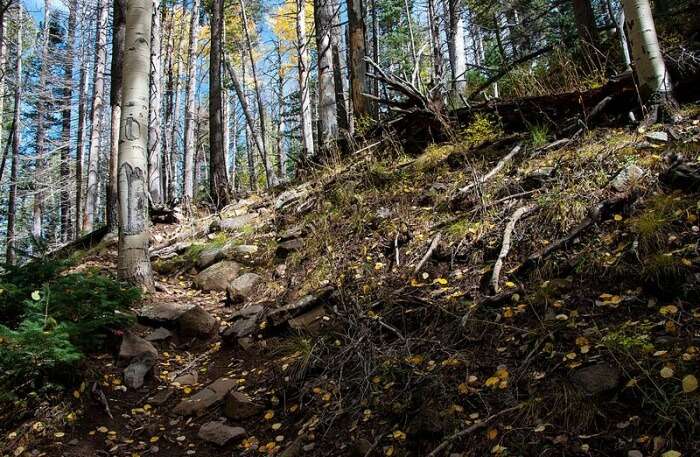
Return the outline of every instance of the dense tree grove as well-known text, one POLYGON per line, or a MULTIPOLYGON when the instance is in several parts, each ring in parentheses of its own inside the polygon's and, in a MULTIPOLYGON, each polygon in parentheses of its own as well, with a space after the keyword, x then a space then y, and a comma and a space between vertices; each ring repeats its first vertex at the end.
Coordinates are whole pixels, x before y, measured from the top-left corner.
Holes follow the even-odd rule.
MULTIPOLYGON (((348 149, 350 135, 363 133, 396 110, 397 92, 374 75, 380 70, 427 92, 452 110, 476 101, 592 88, 633 65, 642 95, 654 110, 673 102, 671 79, 655 30, 654 14, 661 9, 659 26, 672 32, 675 10, 692 9, 693 1, 652 3, 647 0, 365 0, 285 0, 271 3, 264 0, 225 0, 201 1, 153 0, 149 53, 148 112, 141 133, 148 136, 145 150, 147 206, 161 209, 184 203, 188 209, 203 203, 219 208, 248 191, 294 179, 307 163, 321 163, 348 149)), ((3 0, 0 10, 1 117, 3 225, 6 261, 13 262, 53 248, 106 224, 112 232, 118 227, 120 139, 120 120, 124 115, 124 69, 126 0, 112 3, 77 0, 29 4, 15 0, 3 0)))

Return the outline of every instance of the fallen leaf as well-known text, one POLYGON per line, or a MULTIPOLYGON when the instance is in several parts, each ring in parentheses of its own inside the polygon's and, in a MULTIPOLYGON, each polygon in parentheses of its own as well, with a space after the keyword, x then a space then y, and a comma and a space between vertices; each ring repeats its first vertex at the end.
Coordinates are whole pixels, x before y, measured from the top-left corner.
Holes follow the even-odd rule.
POLYGON ((687 375, 683 378, 682 382, 683 392, 686 393, 690 393, 695 391, 698 387, 698 382, 697 378, 693 375, 687 375))
POLYGON ((661 377, 666 379, 670 378, 674 375, 674 371, 672 368, 668 367, 665 367, 661 369, 660 372, 661 377))

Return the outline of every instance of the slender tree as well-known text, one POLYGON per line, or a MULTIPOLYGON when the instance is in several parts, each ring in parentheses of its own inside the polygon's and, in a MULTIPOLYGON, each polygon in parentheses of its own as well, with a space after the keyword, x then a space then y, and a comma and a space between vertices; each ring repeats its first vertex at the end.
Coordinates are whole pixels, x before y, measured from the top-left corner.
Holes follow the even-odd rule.
POLYGON ((220 209, 229 203, 229 186, 227 177, 226 158, 224 147, 224 141, 222 81, 222 68, 221 64, 222 50, 222 35, 224 23, 223 0, 212 0, 211 8, 210 41, 209 97, 209 134, 210 146, 209 151, 210 155, 209 178, 210 191, 215 207, 220 209))
POLYGON ((149 117, 148 158, 148 188, 152 205, 162 205, 164 200, 161 175, 162 167, 161 114, 162 92, 162 81, 161 38, 161 23, 160 0, 153 0, 153 10, 151 32, 151 61, 150 65, 151 71, 149 117))
POLYGON ((193 0, 190 14, 191 15, 187 64, 187 78, 185 112, 184 145, 183 188, 183 196, 186 206, 191 205, 194 194, 194 173, 196 146, 195 131, 195 107, 196 73, 196 49, 199 26, 199 0, 193 0))
MULTIPOLYGON (((49 30, 50 12, 49 0, 44 0, 44 10, 43 25, 41 47, 41 63, 39 81, 39 90, 36 109, 37 117, 36 154, 35 164, 36 168, 35 177, 44 173, 46 168, 46 123, 47 81, 49 62, 49 44, 50 34, 49 30)), ((44 187, 46 179, 34 179, 35 186, 33 200, 32 235, 37 240, 42 238, 42 225, 44 209, 44 197, 45 199, 44 187)))
POLYGON ((127 0, 126 11, 125 48, 122 74, 123 90, 123 109, 121 114, 118 162, 119 191, 119 225, 118 270, 120 279, 137 284, 148 290, 155 290, 148 251, 149 236, 148 230, 147 162, 146 157, 148 142, 149 86, 151 24, 153 4, 152 0, 127 0))
POLYGON ((296 0, 297 11, 296 20, 298 61, 298 77, 300 97, 300 120, 302 137, 303 155, 309 157, 314 155, 315 151, 314 145, 309 81, 310 76, 309 65, 309 55, 306 34, 306 5, 305 0, 296 0))
POLYGON ((83 223, 83 230, 92 231, 97 218, 97 209, 99 193, 99 157, 105 86, 104 82, 105 74, 108 6, 108 0, 100 0, 98 9, 97 32, 97 41, 95 53, 94 78, 92 109, 92 122, 88 162, 85 213, 83 223))
POLYGON ((651 8, 649 0, 623 0, 626 25, 631 48, 635 71, 642 96, 650 109, 648 121, 654 122, 668 115, 673 116, 675 102, 673 96, 672 82, 664 61, 659 44, 651 8))
POLYGON ((70 157, 72 113, 73 79, 75 33, 78 9, 78 0, 70 0, 66 45, 66 51, 63 88, 63 102, 61 132, 60 169, 61 182, 60 201, 61 240, 66 241, 72 238, 73 227, 70 218, 70 193, 68 188, 70 180, 70 157))
POLYGON ((334 65, 331 44, 331 32, 333 13, 331 0, 315 0, 315 16, 318 63, 318 102, 319 124, 319 142, 321 149, 327 152, 332 146, 337 137, 338 130, 337 113, 333 75, 334 65))
POLYGON ((360 119, 364 117, 368 114, 368 106, 367 99, 364 95, 367 91, 366 82, 365 41, 365 26, 363 5, 361 0, 347 0, 349 40, 350 79, 352 110, 355 119, 360 119))
POLYGON ((466 89, 466 61, 464 31, 464 24, 462 12, 461 0, 446 0, 448 3, 449 16, 448 37, 448 48, 452 81, 452 86, 451 84, 453 103, 460 105, 460 96, 464 96, 466 89))
POLYGON ((122 73, 124 49, 126 10, 126 0, 115 0, 113 6, 113 27, 110 94, 111 116, 111 131, 109 165, 109 175, 107 185, 107 222, 110 232, 116 233, 118 229, 118 207, 117 171, 119 140, 119 127, 121 115, 122 99, 122 73))
POLYGON ((22 103, 22 48, 23 8, 19 4, 18 9, 15 76, 14 113, 12 133, 12 155, 10 175, 10 186, 8 202, 6 238, 6 263, 14 265, 16 261, 15 242, 15 224, 19 159, 21 136, 20 114, 22 103))

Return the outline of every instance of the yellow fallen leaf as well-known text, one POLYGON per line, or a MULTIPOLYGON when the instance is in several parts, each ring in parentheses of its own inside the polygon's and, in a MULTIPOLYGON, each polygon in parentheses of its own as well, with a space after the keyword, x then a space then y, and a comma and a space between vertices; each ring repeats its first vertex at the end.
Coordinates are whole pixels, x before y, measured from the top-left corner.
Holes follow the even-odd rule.
POLYGON ((487 438, 490 440, 494 440, 496 439, 498 435, 498 431, 496 429, 492 428, 487 431, 487 438))
POLYGON ((277 430, 281 428, 282 426, 282 424, 280 423, 277 423, 273 424, 271 428, 273 429, 271 430, 277 430))
POLYGON ((674 450, 670 450, 666 452, 665 452, 660 456, 662 457, 680 457, 683 455, 679 452, 674 450))
POLYGON ((666 316, 675 314, 678 312, 678 308, 674 305, 668 305, 660 308, 659 311, 662 315, 666 316))
POLYGON ((498 377, 494 376, 490 377, 485 381, 485 386, 488 387, 493 387, 497 386, 500 382, 501 381, 498 377))
POLYGON ((158 436, 155 436, 151 437, 149 441, 152 443, 155 443, 159 441, 159 437, 158 436))
POLYGON ((698 387, 698 382, 697 378, 693 375, 687 375, 683 378, 682 383, 682 385, 684 393, 690 393, 695 391, 698 387))
POLYGON ((265 413, 264 418, 267 420, 271 420, 274 416, 274 411, 270 410, 269 410, 265 413))
POLYGON ((623 216, 619 214, 615 214, 614 216, 614 220, 619 222, 623 220, 623 216))
POLYGON ((390 446, 385 449, 385 456, 390 457, 394 455, 394 447, 392 446, 390 446))
POLYGON ((516 286, 516 284, 510 281, 506 281, 505 284, 506 287, 511 288, 515 288, 516 286))
POLYGON ((398 441, 405 441, 406 439, 406 435, 403 431, 399 430, 397 430, 392 433, 393 438, 398 441))
POLYGON ((661 377, 666 379, 670 378, 674 375, 674 371, 672 368, 668 367, 665 367, 661 369, 660 372, 661 377))
POLYGON ((103 426, 102 426, 98 428, 97 427, 97 431, 101 433, 107 433, 109 431, 107 427, 103 426))
POLYGON ((435 280, 434 282, 440 285, 444 286, 448 284, 448 281, 444 278, 441 277, 436 279, 435 280))

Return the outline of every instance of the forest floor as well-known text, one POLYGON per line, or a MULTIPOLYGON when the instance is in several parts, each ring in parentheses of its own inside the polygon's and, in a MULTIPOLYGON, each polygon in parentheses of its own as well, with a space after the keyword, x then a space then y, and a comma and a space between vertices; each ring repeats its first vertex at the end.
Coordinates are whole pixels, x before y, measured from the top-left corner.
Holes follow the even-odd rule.
MULTIPOLYGON (((687 106, 682 124, 637 130, 600 128, 570 140, 551 143, 532 134, 508 136, 487 122, 459 132, 452 142, 431 146, 419 157, 407 157, 391 143, 318 173, 306 184, 241 200, 218 215, 203 216, 179 225, 157 225, 152 232, 158 291, 145 297, 134 311, 140 323, 124 335, 132 347, 90 357, 83 383, 57 401, 46 405, 7 436, 6 455, 123 456, 235 455, 332 456, 462 456, 505 455, 700 456, 700 392, 697 388, 700 351, 700 208, 699 199, 700 109, 687 106), (125 387, 124 367, 140 363, 139 354, 157 350, 155 365, 138 389, 125 387)), ((78 269, 96 267, 113 275, 117 248, 106 240, 88 252, 78 269)))

